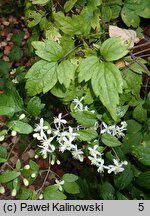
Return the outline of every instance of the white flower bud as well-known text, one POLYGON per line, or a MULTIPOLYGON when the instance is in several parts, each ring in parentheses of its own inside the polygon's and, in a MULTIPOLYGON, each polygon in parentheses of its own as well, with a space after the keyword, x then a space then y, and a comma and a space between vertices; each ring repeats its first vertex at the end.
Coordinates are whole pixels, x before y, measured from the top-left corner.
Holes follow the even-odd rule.
POLYGON ((2 185, 0 188, 0 194, 4 194, 5 193, 5 189, 2 185))
POLYGON ((1 136, 0 137, 0 142, 4 140, 5 138, 5 136, 3 135, 1 136))
POLYGON ((39 200, 42 200, 43 198, 43 194, 40 194, 39 196, 39 200))
POLYGON ((46 159, 47 158, 47 154, 45 154, 44 156, 43 154, 43 159, 46 159))
POLYGON ((52 130, 50 129, 48 129, 47 132, 47 134, 51 134, 52 130))
POLYGON ((60 165, 60 161, 58 160, 56 161, 57 165, 60 165))
POLYGON ((35 178, 36 177, 36 173, 32 173, 31 176, 31 178, 35 178))
POLYGON ((17 190, 15 189, 13 189, 11 193, 11 196, 15 197, 17 193, 17 190))
POLYGON ((11 136, 16 136, 17 132, 13 130, 12 129, 11 136))
POLYGON ((21 114, 19 117, 19 120, 21 120, 25 118, 25 114, 21 114))
POLYGON ((37 154, 33 157, 36 159, 40 158, 39 157, 37 154))
POLYGON ((23 182, 25 186, 29 186, 29 181, 25 178, 24 177, 23 182))
POLYGON ((24 168, 25 170, 29 170, 30 169, 30 165, 28 164, 29 165, 25 165, 24 168))
POLYGON ((54 165, 55 163, 55 161, 53 159, 51 162, 51 165, 54 165))

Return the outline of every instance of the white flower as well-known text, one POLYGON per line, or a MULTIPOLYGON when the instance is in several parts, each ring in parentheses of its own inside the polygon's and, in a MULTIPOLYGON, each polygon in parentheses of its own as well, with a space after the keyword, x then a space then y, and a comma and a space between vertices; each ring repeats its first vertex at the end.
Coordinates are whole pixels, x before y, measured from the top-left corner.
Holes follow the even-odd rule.
POLYGON ((51 143, 54 138, 55 137, 49 137, 51 138, 47 139, 41 141, 41 145, 37 145, 43 150, 41 150, 41 154, 42 154, 44 158, 47 158, 47 154, 50 153, 54 152, 55 150, 55 146, 51 144, 51 143))
POLYGON ((35 132, 39 132, 40 136, 41 137, 45 139, 47 138, 44 132, 44 130, 47 130, 48 128, 48 126, 44 126, 44 121, 42 117, 40 120, 40 123, 39 124, 35 124, 35 129, 34 130, 35 132))
POLYGON ((61 113, 57 116, 59 117, 54 117, 54 123, 56 128, 60 128, 61 126, 62 125, 67 123, 68 122, 64 119, 62 119, 62 113, 61 113))
POLYGON ((14 75, 16 73, 16 69, 15 68, 11 70, 10 73, 12 75, 14 75))
POLYGON ((108 169, 108 167, 104 165, 104 159, 101 158, 97 171, 97 172, 101 173, 104 172, 104 169, 108 169))
POLYGON ((12 83, 17 84, 19 83, 17 79, 18 78, 14 78, 12 81, 12 83))
POLYGON ((103 128, 100 133, 102 134, 107 133, 117 137, 118 138, 124 137, 126 135, 122 132, 125 130, 126 130, 127 124, 124 120, 122 123, 121 121, 121 125, 123 126, 119 126, 113 125, 109 126, 104 122, 102 122, 103 128))
POLYGON ((108 125, 104 122, 102 122, 103 127, 104 127, 101 131, 100 133, 102 134, 106 133, 111 134, 111 133, 110 129, 113 130, 113 127, 111 125, 111 129, 110 126, 106 126, 108 125))
POLYGON ((55 137, 56 136, 61 136, 60 130, 58 129, 53 129, 52 131, 55 137))
POLYGON ((60 151, 63 153, 65 150, 69 150, 70 151, 74 146, 72 143, 68 138, 64 137, 62 138, 58 138, 57 141, 58 141, 60 145, 59 150, 60 151))
POLYGON ((73 158, 78 160, 82 162, 83 162, 84 158, 83 155, 83 151, 81 149, 77 149, 77 145, 74 145, 73 150, 71 152, 73 156, 73 158))
POLYGON ((84 98, 85 97, 81 97, 80 101, 78 98, 77 98, 73 100, 74 106, 75 104, 74 109, 76 111, 83 111, 83 104, 81 103, 84 98))
POLYGON ((57 179, 54 181, 56 182, 55 186, 56 185, 61 192, 63 190, 62 185, 64 184, 64 180, 60 181, 57 179))
POLYGON ((90 158, 91 164, 91 165, 95 165, 95 167, 96 165, 98 168, 101 163, 102 158, 100 157, 95 157, 97 156, 94 157, 88 156, 89 160, 90 158))
POLYGON ((127 161, 121 162, 120 163, 117 159, 113 159, 114 165, 108 165, 108 173, 111 174, 109 173, 114 172, 114 174, 116 174, 120 172, 124 171, 124 168, 121 166, 126 165, 129 163, 127 161))
POLYGON ((98 150, 97 152, 97 148, 100 147, 98 145, 94 145, 94 147, 93 148, 89 147, 88 148, 90 155, 94 157, 98 155, 101 156, 102 155, 98 150))
POLYGON ((79 137, 79 134, 78 133, 74 133, 73 130, 73 129, 70 125, 69 127, 69 131, 65 131, 61 133, 62 138, 63 137, 67 137, 70 141, 71 142, 75 140, 78 135, 79 137))

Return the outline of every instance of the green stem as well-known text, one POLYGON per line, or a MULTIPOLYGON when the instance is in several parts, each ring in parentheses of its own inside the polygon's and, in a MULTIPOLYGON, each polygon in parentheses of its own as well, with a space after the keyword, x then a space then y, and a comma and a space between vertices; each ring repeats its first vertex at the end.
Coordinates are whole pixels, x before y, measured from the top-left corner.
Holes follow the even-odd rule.
POLYGON ((64 55, 63 57, 59 59, 58 63, 62 62, 65 58, 73 52, 78 48, 83 45, 81 44, 79 44, 79 45, 75 47, 64 55))

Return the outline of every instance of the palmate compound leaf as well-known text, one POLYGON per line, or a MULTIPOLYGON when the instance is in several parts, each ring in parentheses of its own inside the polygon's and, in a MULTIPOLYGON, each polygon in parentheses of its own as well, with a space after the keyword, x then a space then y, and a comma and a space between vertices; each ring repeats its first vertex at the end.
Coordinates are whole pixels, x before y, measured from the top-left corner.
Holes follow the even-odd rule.
POLYGON ((122 78, 120 72, 114 64, 110 62, 103 62, 101 63, 98 58, 99 57, 94 56, 86 58, 82 61, 79 67, 79 82, 85 81, 86 82, 91 79, 91 82, 93 90, 96 96, 99 97, 104 106, 107 108, 114 120, 117 118, 116 115, 116 107, 118 103, 119 105, 119 95, 122 91, 122 83, 123 85, 122 78))
POLYGON ((37 62, 31 67, 26 75, 27 80, 26 84, 26 88, 29 95, 32 96, 33 96, 42 92, 45 93, 47 92, 56 84, 57 80, 57 62, 49 62, 42 60, 41 60, 37 62))

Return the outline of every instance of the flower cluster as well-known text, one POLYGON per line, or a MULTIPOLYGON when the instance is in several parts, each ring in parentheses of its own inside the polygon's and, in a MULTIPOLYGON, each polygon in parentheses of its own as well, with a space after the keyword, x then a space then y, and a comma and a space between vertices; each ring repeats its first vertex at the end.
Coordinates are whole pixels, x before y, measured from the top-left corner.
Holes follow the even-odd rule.
MULTIPOLYGON (((37 146, 39 146, 41 150, 40 151, 41 155, 46 159, 50 154, 51 156, 51 163, 52 165, 56 162, 59 166, 60 162, 56 157, 55 152, 56 148, 57 147, 53 144, 57 142, 59 144, 57 148, 60 152, 64 153, 66 150, 71 152, 73 158, 78 160, 81 162, 83 162, 85 156, 83 150, 78 148, 77 142, 76 141, 79 135, 78 133, 79 127, 78 125, 76 129, 70 126, 67 126, 67 121, 62 117, 62 113, 61 113, 57 116, 59 117, 54 117, 53 126, 55 127, 51 128, 45 124, 43 118, 41 118, 39 124, 35 124, 35 127, 33 137, 37 139, 41 143, 37 146)), ((123 171, 124 169, 123 165, 127 165, 127 161, 122 162, 116 159, 113 159, 113 164, 109 165, 105 165, 105 162, 103 158, 103 154, 99 151, 99 147, 96 143, 93 147, 88 147, 88 157, 91 162, 91 165, 93 165, 97 167, 97 171, 100 173, 104 172, 106 169, 109 174, 113 172, 116 174, 123 171)), ((107 133, 111 134, 119 138, 124 136, 124 135, 123 131, 126 130, 126 126, 127 126, 126 122, 121 122, 121 126, 111 125, 113 126, 107 126, 106 123, 102 122, 103 128, 100 133, 102 134, 107 133)), ((76 104, 77 105, 75 109, 78 109, 83 110, 83 108, 82 104, 80 104, 82 98, 76 104)), ((94 129, 97 130, 98 126, 94 129)))
POLYGON ((125 136, 126 135, 122 132, 126 130, 127 130, 127 123, 124 121, 122 121, 121 124, 121 126, 113 125, 109 126, 104 122, 102 122, 102 129, 100 133, 102 134, 107 133, 117 137, 117 138, 121 138, 125 136))
MULTIPOLYGON (((50 153, 54 153, 55 149, 55 147, 52 143, 54 140, 58 142, 59 144, 59 151, 63 153, 63 152, 67 150, 71 152, 73 157, 74 158, 79 160, 82 162, 84 158, 83 156, 83 152, 80 148, 79 150, 77 146, 75 143, 76 139, 79 134, 74 132, 74 129, 70 126, 66 128, 65 129, 65 124, 67 124, 67 121, 64 119, 62 119, 62 113, 61 113, 58 115, 59 116, 54 118, 54 128, 51 128, 51 130, 48 126, 44 125, 44 121, 42 117, 40 120, 40 123, 35 125, 35 129, 34 130, 36 133, 33 134, 33 137, 40 141, 40 143, 42 144, 38 145, 41 149, 41 151, 40 151, 43 156, 43 158, 47 158, 49 152, 50 153)), ((52 164, 54 164, 53 160, 52 162, 51 160, 52 164)))
POLYGON ((127 161, 120 162, 119 160, 115 159, 113 159, 113 163, 115 164, 111 165, 107 165, 109 166, 104 165, 104 159, 102 157, 102 152, 101 154, 98 150, 98 145, 96 145, 92 148, 90 147, 88 148, 90 156, 88 156, 89 160, 91 161, 91 165, 95 165, 97 168, 97 172, 101 173, 105 171, 103 170, 106 169, 109 174, 113 172, 115 173, 113 174, 116 174, 120 172, 124 171, 124 169, 123 165, 127 165, 127 161))

